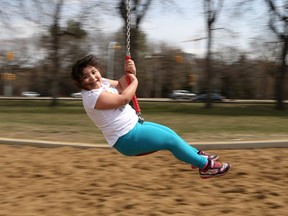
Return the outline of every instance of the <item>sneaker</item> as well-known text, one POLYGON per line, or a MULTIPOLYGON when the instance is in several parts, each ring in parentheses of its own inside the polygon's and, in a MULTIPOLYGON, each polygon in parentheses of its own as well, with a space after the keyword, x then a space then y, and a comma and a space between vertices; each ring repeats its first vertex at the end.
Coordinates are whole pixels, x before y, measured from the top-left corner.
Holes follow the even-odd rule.
MULTIPOLYGON (((215 160, 215 161, 220 157, 217 155, 211 155, 203 151, 198 151, 198 153, 197 154, 202 156, 203 157, 207 158, 209 160, 215 160)), ((195 169, 198 168, 192 165, 191 166, 192 169, 195 169)))
POLYGON ((231 169, 231 165, 227 163, 221 163, 214 160, 208 160, 208 165, 203 169, 201 170, 200 168, 199 171, 200 177, 204 179, 219 176, 221 176, 225 174, 231 169))
POLYGON ((220 157, 217 155, 211 155, 203 151, 198 151, 198 154, 208 159, 209 160, 210 159, 211 160, 215 160, 215 161, 220 157))

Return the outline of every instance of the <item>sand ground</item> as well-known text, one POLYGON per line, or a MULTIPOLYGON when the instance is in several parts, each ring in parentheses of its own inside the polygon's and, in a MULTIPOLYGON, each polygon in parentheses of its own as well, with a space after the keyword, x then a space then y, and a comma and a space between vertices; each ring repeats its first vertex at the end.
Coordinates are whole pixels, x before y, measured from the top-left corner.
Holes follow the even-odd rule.
POLYGON ((222 177, 204 180, 199 177, 197 170, 192 170, 188 165, 178 161, 168 152, 164 151, 141 157, 124 157, 112 149, 95 148, 91 149, 82 149, 69 147, 49 148, 26 147, 4 145, 0 145, 0 216, 111 216, 136 216, 191 215, 200 216, 204 215, 215 216, 223 215, 236 216, 283 216, 288 214, 288 192, 287 188, 288 182, 288 165, 287 160, 288 148, 279 149, 279 148, 247 150, 218 150, 213 152, 219 154, 222 161, 230 162, 233 167, 229 174, 222 177))

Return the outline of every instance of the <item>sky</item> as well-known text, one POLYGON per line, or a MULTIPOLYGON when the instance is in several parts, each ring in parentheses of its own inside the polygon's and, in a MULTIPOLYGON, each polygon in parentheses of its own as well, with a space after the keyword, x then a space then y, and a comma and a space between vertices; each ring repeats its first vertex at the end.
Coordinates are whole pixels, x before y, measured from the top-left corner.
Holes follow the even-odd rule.
MULTIPOLYGON (((176 1, 176 6, 166 5, 162 6, 154 3, 150 8, 150 9, 145 16, 141 24, 141 27, 151 39, 168 41, 179 42, 189 39, 193 34, 193 29, 200 28, 198 27, 205 23, 201 14, 201 8, 199 8, 199 4, 196 4, 197 9, 193 9, 193 5, 195 5, 195 3, 191 4, 191 0, 184 0, 180 1, 176 1)), ((120 21, 115 17, 112 22, 107 22, 106 25, 113 29, 118 28, 122 25, 121 20, 120 21)))
MULTIPOLYGON (((206 37, 206 29, 202 0, 187 0, 175 1, 175 6, 167 5, 161 6, 159 0, 156 1, 156 3, 152 4, 151 8, 146 15, 141 25, 141 29, 147 34, 148 39, 156 43, 165 41, 169 45, 179 47, 186 52, 204 56, 206 49, 206 40, 201 40, 195 41, 195 39, 206 37)), ((251 13, 247 13, 246 16, 237 17, 232 9, 236 1, 226 0, 219 17, 216 23, 216 28, 223 28, 223 30, 219 30, 215 35, 220 46, 232 44, 238 46, 243 49, 247 49, 249 46, 249 40, 259 34, 258 30, 264 26, 256 27, 250 23, 257 22, 258 17, 262 15, 263 9, 260 7, 251 13)), ((115 16, 112 23, 110 19, 104 24, 105 28, 115 31, 121 27, 122 21, 115 16)))
MULTIPOLYGON (((146 34, 148 39, 154 43, 159 43, 164 42, 173 47, 175 46, 181 48, 187 52, 199 53, 203 52, 203 42, 194 43, 186 41, 205 36, 204 27, 204 20, 202 10, 202 5, 198 3, 200 2, 188 0, 182 0, 180 1, 175 1, 177 5, 173 6, 167 5, 162 6, 156 3, 152 4, 151 8, 145 16, 141 24, 141 28, 146 34)), ((111 19, 107 19, 107 21, 103 23, 105 29, 110 32, 116 32, 122 25, 122 20, 116 17, 113 17, 113 21, 111 23, 111 19)))
MULTIPOLYGON (((205 52, 206 40, 195 41, 195 39, 206 37, 205 24, 205 20, 204 18, 202 0, 188 0, 174 1, 175 5, 161 5, 161 0, 155 0, 142 22, 141 28, 147 35, 148 39, 154 43, 159 43, 164 42, 173 47, 178 47, 186 52, 198 55, 204 55, 205 52)), ((249 16, 244 19, 236 19, 232 16, 231 7, 234 0, 224 0, 224 6, 216 23, 216 27, 220 28, 224 28, 227 30, 218 31, 217 36, 217 41, 221 46, 224 44, 237 44, 245 49, 248 45, 249 38, 253 37, 257 32, 251 25, 247 25, 251 20, 255 21, 255 16, 249 16), (229 29, 230 32, 226 31, 229 29)), ((122 20, 117 15, 111 16, 106 15, 103 12, 101 23, 103 31, 109 33, 117 32, 122 27, 122 20)), ((35 27, 34 23, 30 23, 26 20, 19 20, 16 25, 18 30, 18 34, 22 37, 29 37, 34 31, 35 27)), ((66 0, 70 7, 89 0, 66 0)), ((118 0, 112 0, 110 1, 118 2, 118 0)), ((115 3, 111 4, 112 5, 116 5, 115 3)))

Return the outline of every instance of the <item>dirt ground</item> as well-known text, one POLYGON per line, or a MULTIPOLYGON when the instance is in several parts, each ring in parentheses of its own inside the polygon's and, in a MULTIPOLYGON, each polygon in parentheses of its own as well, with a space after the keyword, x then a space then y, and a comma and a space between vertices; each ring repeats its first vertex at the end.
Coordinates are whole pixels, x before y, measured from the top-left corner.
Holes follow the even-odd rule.
POLYGON ((199 176, 197 170, 191 170, 188 165, 178 161, 168 152, 164 151, 141 157, 124 157, 112 149, 83 149, 68 147, 46 148, 0 145, 0 216, 111 216, 134 216, 193 215, 200 216, 204 215, 215 216, 223 215, 236 216, 283 216, 288 214, 288 197, 287 193, 288 177, 288 165, 287 160, 288 148, 280 149, 228 150, 212 151, 219 154, 222 161, 230 162, 233 166, 231 172, 222 177, 202 180, 199 176))

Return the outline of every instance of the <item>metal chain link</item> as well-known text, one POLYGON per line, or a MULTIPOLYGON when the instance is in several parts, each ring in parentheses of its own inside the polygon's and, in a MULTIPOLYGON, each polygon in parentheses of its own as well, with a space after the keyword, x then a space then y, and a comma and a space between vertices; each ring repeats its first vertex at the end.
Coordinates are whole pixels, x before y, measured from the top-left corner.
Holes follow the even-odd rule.
POLYGON ((126 23, 127 21, 126 26, 126 56, 130 56, 131 55, 130 52, 130 18, 131 4, 130 0, 127 0, 126 5, 127 3, 127 18, 126 23))

